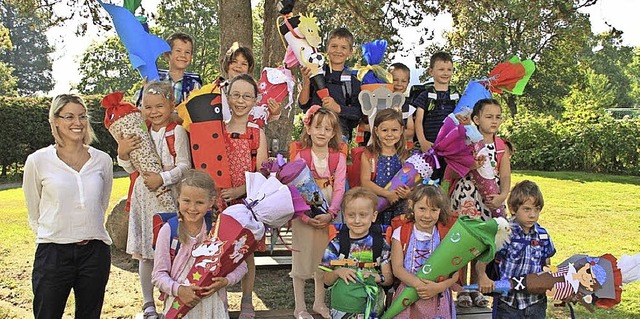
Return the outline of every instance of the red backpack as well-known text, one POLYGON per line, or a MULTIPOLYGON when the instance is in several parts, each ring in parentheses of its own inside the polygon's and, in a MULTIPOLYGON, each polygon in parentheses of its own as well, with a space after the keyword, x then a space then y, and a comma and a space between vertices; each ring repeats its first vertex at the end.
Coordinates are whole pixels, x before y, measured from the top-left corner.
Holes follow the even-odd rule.
POLYGON ((361 186, 360 174, 362 154, 364 153, 370 162, 371 171, 371 175, 370 180, 374 181, 376 174, 377 159, 375 156, 371 156, 370 152, 363 146, 359 147, 356 147, 351 150, 351 156, 352 162, 347 168, 347 177, 349 184, 350 188, 361 186))
MULTIPOLYGON (((170 154, 175 161, 176 156, 175 145, 175 129, 178 123, 174 121, 170 121, 167 125, 165 129, 165 134, 164 134, 170 154)), ((130 212, 131 197, 135 181, 139 177, 140 173, 136 170, 130 174, 130 184, 128 192, 127 199, 125 207, 125 211, 130 212)), ((146 122, 148 129, 151 124, 150 122, 146 122)))
MULTIPOLYGON (((345 143, 341 143, 339 152, 333 148, 329 148, 329 154, 328 163, 329 169, 331 173, 331 177, 329 180, 330 185, 333 185, 333 179, 340 158, 340 154, 347 156, 348 145, 345 143)), ((312 161, 311 148, 302 148, 302 143, 298 141, 292 141, 289 145, 289 161, 294 161, 296 157, 299 153, 301 159, 302 159, 309 165, 312 161)))

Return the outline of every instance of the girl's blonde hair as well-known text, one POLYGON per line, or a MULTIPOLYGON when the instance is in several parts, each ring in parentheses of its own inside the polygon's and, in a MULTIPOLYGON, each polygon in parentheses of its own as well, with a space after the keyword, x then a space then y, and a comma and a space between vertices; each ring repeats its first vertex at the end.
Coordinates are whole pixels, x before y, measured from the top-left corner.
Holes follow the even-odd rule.
POLYGON ((415 214, 413 208, 415 204, 425 198, 427 199, 427 204, 439 208, 440 210, 438 221, 443 224, 447 223, 451 215, 451 205, 448 197, 443 192, 440 187, 431 185, 419 184, 411 193, 409 198, 410 202, 409 208, 405 214, 406 218, 411 221, 415 221, 415 214))
POLYGON ((160 95, 170 101, 171 107, 175 106, 176 100, 174 94, 174 90, 172 86, 169 82, 165 81, 152 81, 147 84, 143 91, 142 100, 143 98, 143 103, 146 96, 150 94, 153 95, 160 95))
POLYGON ((312 147, 313 143, 310 135, 307 133, 307 128, 314 124, 313 123, 314 119, 317 119, 318 123, 322 123, 325 118, 328 119, 333 129, 334 136, 331 139, 328 144, 329 147, 339 151, 342 140, 342 133, 337 114, 334 112, 324 107, 321 107, 311 114, 308 110, 306 115, 305 113, 305 118, 308 118, 308 127, 306 124, 302 131, 301 140, 302 148, 308 148, 312 147))
MULTIPOLYGON (((216 197, 216 189, 214 180, 210 176, 209 174, 204 171, 190 169, 183 174, 183 178, 180 183, 177 184, 177 189, 178 197, 181 193, 182 189, 184 185, 206 190, 210 198, 213 199, 216 197)), ((188 239, 188 233, 183 223, 183 216, 179 208, 177 213, 179 222, 178 233, 179 243, 187 243, 188 239)), ((214 207, 212 207, 212 211, 215 211, 214 207)))
MULTIPOLYGON (((376 156, 382 152, 382 146, 380 141, 378 137, 375 132, 376 128, 380 126, 383 122, 390 121, 395 121, 400 124, 401 129, 402 127, 402 132, 404 132, 404 125, 401 113, 393 109, 386 109, 377 113, 372 127, 371 128, 371 139, 372 143, 367 146, 367 150, 372 154, 376 156)), ((399 141, 394 144, 396 152, 400 160, 405 160, 408 156, 408 152, 406 148, 406 141, 401 133, 399 141)))
POLYGON ((48 116, 48 120, 50 124, 52 134, 56 142, 59 146, 64 147, 64 144, 55 123, 55 119, 60 116, 61 109, 69 103, 74 103, 82 106, 87 116, 86 128, 84 137, 83 138, 83 143, 88 145, 95 140, 95 135, 90 123, 91 123, 87 107, 83 99, 79 96, 75 94, 61 94, 52 99, 52 100, 48 116))

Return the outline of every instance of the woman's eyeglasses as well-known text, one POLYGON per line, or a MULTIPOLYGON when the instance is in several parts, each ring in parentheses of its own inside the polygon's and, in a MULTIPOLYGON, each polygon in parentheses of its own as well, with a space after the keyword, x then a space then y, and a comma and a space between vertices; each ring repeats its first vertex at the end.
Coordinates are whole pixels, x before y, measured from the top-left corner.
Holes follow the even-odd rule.
POLYGON ((56 117, 64 120, 67 122, 73 122, 77 119, 76 118, 81 122, 87 122, 88 120, 88 116, 86 115, 82 115, 76 116, 68 114, 66 115, 56 115, 56 117))

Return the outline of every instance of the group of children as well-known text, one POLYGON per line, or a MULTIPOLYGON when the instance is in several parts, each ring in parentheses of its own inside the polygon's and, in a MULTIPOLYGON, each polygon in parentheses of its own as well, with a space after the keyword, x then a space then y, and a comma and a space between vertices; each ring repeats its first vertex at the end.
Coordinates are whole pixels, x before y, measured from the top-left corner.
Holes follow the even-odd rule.
MULTIPOLYGON (((365 311, 350 301, 356 283, 369 287, 379 287, 365 312, 380 315, 385 307, 384 292, 393 286, 396 295, 407 286, 416 288, 421 299, 397 318, 455 318, 451 289, 460 278, 458 274, 439 282, 423 281, 415 276, 417 270, 436 248, 458 214, 485 219, 490 218, 489 210, 503 205, 510 188, 510 149, 496 136, 501 120, 501 107, 496 100, 482 100, 475 105, 470 119, 476 124, 491 152, 489 157, 478 159, 477 166, 489 160, 499 174, 500 193, 490 198, 481 198, 469 176, 456 176, 442 167, 432 179, 448 176, 453 183, 449 195, 436 185, 419 185, 414 189, 403 187, 390 191, 384 187, 402 167, 414 142, 423 151, 429 150, 445 116, 453 111, 458 94, 449 84, 453 67, 451 56, 443 52, 432 56, 429 71, 435 82, 400 108, 380 111, 370 126, 371 141, 361 156, 360 185, 346 192, 347 155, 341 151, 344 141, 349 141, 362 116, 358 99, 360 83, 345 63, 353 52, 353 35, 343 27, 330 32, 326 46, 329 63, 325 67, 329 96, 321 100, 316 94, 307 68, 301 66, 302 86, 298 101, 305 114, 300 151, 292 157, 306 161, 329 204, 328 213, 292 220, 293 242, 291 276, 293 280, 296 318, 310 319, 304 299, 304 281, 313 277, 315 284, 314 311, 326 318, 364 318, 365 311), (384 238, 382 225, 391 225, 403 219, 402 226, 391 229, 389 242, 384 238), (383 211, 376 211, 379 197, 385 197, 391 205, 383 211), (332 286, 330 308, 325 304, 325 286, 332 286), (341 214, 344 227, 332 226, 332 221, 341 214)), ((166 81, 146 83, 141 95, 140 108, 149 124, 149 131, 165 171, 160 174, 142 172, 133 183, 127 251, 139 260, 139 271, 144 303, 144 319, 161 318, 154 304, 153 284, 165 295, 178 297, 192 309, 185 318, 224 318, 228 316, 224 287, 242 281, 241 319, 249 319, 255 316, 251 299, 255 275, 255 263, 252 255, 239 267, 224 278, 216 278, 209 287, 186 286, 181 283, 194 262, 186 248, 171 253, 169 224, 165 224, 160 231, 155 251, 152 247, 152 213, 144 208, 153 197, 147 195, 163 185, 172 189, 178 204, 178 238, 182 247, 190 247, 202 242, 211 225, 206 223, 208 211, 219 212, 246 196, 244 171, 254 171, 268 158, 265 132, 248 118, 256 103, 258 87, 251 75, 254 65, 253 55, 247 47, 233 46, 222 61, 222 69, 229 80, 223 90, 231 115, 224 123, 229 138, 223 147, 234 161, 230 173, 233 187, 217 190, 208 173, 191 169, 189 140, 185 131, 175 120, 174 109, 178 100, 188 97, 189 90, 200 86, 199 78, 186 71, 192 57, 193 40, 185 34, 170 36, 169 68, 166 81)), ((521 182, 515 186, 508 201, 510 211, 514 214, 513 227, 514 236, 534 239, 549 235, 537 223, 543 197, 533 182, 521 182)), ((553 246, 511 245, 500 251, 500 270, 503 277, 539 271, 554 253, 553 246)), ((530 296, 519 293, 499 298, 498 318, 518 318, 514 313, 529 314, 530 307, 547 307, 543 296, 530 296)), ((140 146, 140 138, 122 135, 118 140, 118 163, 131 173, 134 168, 129 162, 129 153, 140 146)), ((396 92, 406 92, 409 81, 409 68, 397 62, 390 67, 396 92)), ((482 275, 486 265, 477 264, 480 286, 485 293, 492 289, 490 280, 482 275)), ((281 106, 273 101, 268 101, 272 119, 280 114, 281 106)))

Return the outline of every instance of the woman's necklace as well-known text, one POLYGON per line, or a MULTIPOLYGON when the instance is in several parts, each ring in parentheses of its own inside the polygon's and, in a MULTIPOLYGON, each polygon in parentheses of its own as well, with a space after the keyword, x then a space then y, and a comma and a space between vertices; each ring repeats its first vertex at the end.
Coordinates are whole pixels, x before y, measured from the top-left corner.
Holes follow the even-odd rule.
POLYGON ((68 153, 64 152, 58 147, 56 145, 56 153, 59 159, 65 163, 69 167, 78 172, 80 171, 89 158, 89 154, 87 150, 83 147, 81 152, 78 154, 69 155, 68 153))

